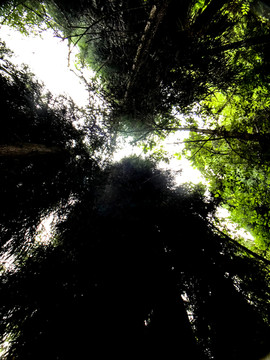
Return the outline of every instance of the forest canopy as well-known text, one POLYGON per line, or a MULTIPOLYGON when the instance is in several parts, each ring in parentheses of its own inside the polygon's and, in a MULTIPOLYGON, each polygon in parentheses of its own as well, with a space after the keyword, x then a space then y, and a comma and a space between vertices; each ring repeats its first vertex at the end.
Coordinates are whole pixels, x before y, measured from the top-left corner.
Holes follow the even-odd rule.
MULTIPOLYGON (((252 234, 255 239, 253 250, 269 258, 268 165, 269 151, 268 147, 269 39, 269 6, 262 0, 239 1, 141 1, 76 1, 47 0, 41 3, 34 1, 18 2, 14 0, 2 5, 2 23, 16 28, 26 35, 32 29, 41 31, 47 28, 53 29, 56 36, 69 40, 71 53, 79 45, 78 66, 91 66, 102 85, 101 92, 111 106, 110 124, 123 135, 133 135, 137 142, 143 139, 144 149, 153 150, 158 139, 164 140, 170 133, 189 129, 190 138, 187 143, 186 152, 210 184, 211 191, 230 212, 233 220, 252 234)), ((162 158, 162 151, 156 149, 156 158, 162 158)))
POLYGON ((177 352, 180 357, 194 359, 260 359, 270 352, 270 286, 269 282, 270 248, 269 225, 270 217, 270 141, 269 111, 270 57, 270 6, 263 0, 235 1, 213 0, 137 0, 133 1, 73 0, 20 1, 10 0, 0 2, 0 21, 27 36, 34 32, 41 35, 49 28, 59 39, 68 40, 70 57, 75 48, 79 48, 76 65, 80 78, 89 92, 89 105, 82 109, 66 96, 53 96, 26 66, 15 67, 7 44, 0 42, 0 100, 2 112, 0 139, 0 185, 1 203, 0 226, 1 236, 0 331, 3 359, 66 359, 113 356, 128 358, 132 348, 138 358, 162 356, 171 360, 177 352), (166 156, 160 143, 179 131, 187 134, 175 157, 187 157, 207 180, 207 187, 190 183, 176 187, 173 172, 160 170, 159 161, 166 156), (255 241, 247 243, 244 238, 232 239, 228 228, 221 228, 216 213, 221 206, 228 210, 233 221, 253 235, 255 241), (113 159, 118 136, 129 137, 144 150, 145 157, 127 157, 116 163, 113 159), (49 241, 43 241, 39 228, 53 216, 54 220, 50 230, 49 241), (85 78, 85 67, 94 70, 93 78, 85 78))

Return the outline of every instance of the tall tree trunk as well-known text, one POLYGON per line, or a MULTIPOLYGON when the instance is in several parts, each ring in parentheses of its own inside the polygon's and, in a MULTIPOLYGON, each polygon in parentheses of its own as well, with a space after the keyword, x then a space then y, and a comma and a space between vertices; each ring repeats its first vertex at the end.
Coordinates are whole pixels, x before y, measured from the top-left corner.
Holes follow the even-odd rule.
POLYGON ((47 146, 42 144, 24 143, 20 143, 22 144, 18 144, 12 145, 8 144, 0 145, 0 157, 16 157, 31 156, 42 155, 53 154, 58 153, 66 151, 65 150, 56 146, 47 146))
POLYGON ((160 24, 165 16, 170 0, 164 0, 162 4, 158 9, 156 5, 152 6, 145 28, 138 47, 135 58, 134 58, 132 67, 129 81, 127 85, 125 94, 124 99, 126 100, 128 96, 129 90, 133 85, 136 79, 136 77, 140 70, 145 60, 148 55, 149 49, 158 29, 160 24))

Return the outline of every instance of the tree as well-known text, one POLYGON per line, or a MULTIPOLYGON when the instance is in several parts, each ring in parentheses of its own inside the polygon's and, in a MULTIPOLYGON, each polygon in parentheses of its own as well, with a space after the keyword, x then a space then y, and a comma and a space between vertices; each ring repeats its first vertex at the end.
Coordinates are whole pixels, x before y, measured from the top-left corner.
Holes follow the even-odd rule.
POLYGON ((150 149, 157 143, 156 138, 165 139, 170 132, 179 131, 190 131, 190 137, 184 141, 186 145, 186 154, 209 181, 211 190, 230 211, 235 222, 252 233, 255 238, 255 244, 253 249, 268 257, 269 239, 269 198, 268 194, 269 142, 269 56, 263 33, 268 31, 269 25, 264 22, 258 23, 261 19, 256 15, 251 22, 246 21, 244 11, 239 21, 234 27, 232 34, 233 42, 225 43, 214 51, 225 51, 227 64, 236 76, 232 84, 222 89, 215 86, 211 87, 209 94, 194 106, 191 112, 180 113, 181 117, 168 114, 154 118, 149 116, 146 121, 147 127, 134 132, 139 140, 147 133, 148 138, 144 147, 145 150, 150 149), (261 28, 262 34, 258 37, 249 28, 251 24, 261 28), (247 37, 242 37, 245 32, 247 37))
POLYGON ((216 232, 206 218, 214 209, 213 203, 204 201, 201 188, 173 188, 167 177, 150 163, 132 157, 104 170, 103 174, 95 174, 96 180, 80 200, 59 224, 50 246, 41 247, 14 272, 3 275, 1 287, 1 334, 9 333, 11 347, 7 359, 61 358, 117 355, 124 359, 131 353, 144 358, 160 354, 169 359, 178 356, 205 359, 237 359, 241 358, 252 359, 262 357, 269 349, 269 292, 268 263, 262 258, 257 257, 226 237, 216 232))
POLYGON ((200 114, 201 130, 195 120, 189 127, 191 135, 186 141, 186 151, 195 166, 203 173, 210 185, 210 190, 231 213, 232 220, 252 233, 255 238, 255 245, 260 253, 269 256, 269 197, 268 193, 269 173, 269 89, 267 84, 259 79, 257 81, 226 92, 217 92, 201 103, 198 113, 200 114))
POLYGON ((8 243, 19 252, 29 245, 27 240, 29 231, 35 233, 37 226, 41 219, 53 210, 58 209, 59 214, 67 208, 71 198, 82 192, 85 178, 91 176, 92 169, 102 163, 101 156, 110 153, 110 141, 107 141, 108 135, 105 129, 101 128, 92 108, 81 110, 69 99, 62 97, 54 98, 50 93, 46 93, 43 85, 36 80, 27 68, 17 69, 7 58, 7 50, 2 42, 1 46, 0 89, 0 103, 2 113, 1 122, 0 147, 1 182, 1 213, 0 217, 2 250, 7 251, 3 246, 8 243), (77 124, 79 120, 87 125, 87 129, 83 126, 79 129, 77 124))

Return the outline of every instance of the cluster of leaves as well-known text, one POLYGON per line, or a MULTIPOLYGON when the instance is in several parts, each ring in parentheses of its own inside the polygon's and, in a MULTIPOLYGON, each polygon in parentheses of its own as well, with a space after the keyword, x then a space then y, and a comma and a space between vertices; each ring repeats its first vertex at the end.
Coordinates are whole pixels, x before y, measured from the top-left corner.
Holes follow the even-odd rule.
POLYGON ((55 21, 50 15, 47 10, 44 3, 36 0, 27 1, 12 0, 14 1, 7 1, 0 5, 0 20, 2 25, 7 25, 13 27, 17 29, 23 34, 27 36, 31 33, 40 33, 45 30, 49 29, 53 29, 57 34, 57 26, 55 21))
POLYGON ((269 246, 269 196, 268 192, 269 184, 269 165, 260 165, 251 161, 249 157, 242 157, 240 151, 252 151, 252 146, 245 142, 245 148, 241 147, 242 143, 238 140, 234 141, 223 138, 215 141, 200 135, 192 138, 193 143, 188 143, 187 147, 191 153, 193 163, 203 174, 209 183, 209 189, 220 202, 220 204, 224 206, 230 211, 232 220, 250 232, 255 238, 255 247, 259 253, 268 256, 269 246), (238 149, 239 153, 234 152, 238 149))
POLYGON ((201 127, 205 130, 192 132, 185 148, 190 154, 193 163, 205 176, 210 184, 210 189, 230 211, 234 221, 252 233, 255 238, 255 244, 260 252, 269 257, 269 196, 268 192, 269 184, 269 76, 267 55, 264 51, 264 47, 258 47, 245 53, 245 59, 242 57, 243 53, 238 56, 239 61, 235 63, 234 52, 232 58, 234 65, 240 67, 239 76, 243 80, 223 92, 216 90, 206 100, 202 101, 199 111, 203 123, 201 127))

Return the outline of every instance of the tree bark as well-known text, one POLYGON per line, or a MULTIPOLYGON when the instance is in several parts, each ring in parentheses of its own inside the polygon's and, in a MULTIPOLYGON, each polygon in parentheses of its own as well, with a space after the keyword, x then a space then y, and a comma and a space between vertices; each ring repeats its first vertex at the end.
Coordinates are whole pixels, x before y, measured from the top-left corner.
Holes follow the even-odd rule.
POLYGON ((148 54, 152 41, 155 36, 159 26, 166 14, 167 8, 171 0, 165 0, 160 8, 158 10, 156 5, 152 6, 145 28, 134 59, 132 67, 129 81, 127 85, 125 94, 124 99, 126 100, 128 96, 129 90, 133 85, 136 79, 136 77, 140 70, 148 54))
POLYGON ((182 127, 172 128, 168 127, 170 128, 163 128, 160 130, 182 131, 186 131, 193 132, 201 134, 209 135, 213 137, 212 140, 217 140, 216 135, 219 139, 236 139, 250 141, 257 141, 257 142, 265 140, 269 138, 270 134, 268 133, 264 134, 254 133, 241 132, 235 131, 229 131, 222 129, 204 129, 193 127, 182 127))
POLYGON ((59 153, 65 151, 65 150, 60 148, 56 146, 47 146, 42 144, 24 143, 20 143, 22 144, 18 144, 12 145, 8 144, 0 145, 0 157, 19 157, 28 156, 45 155, 59 153))

